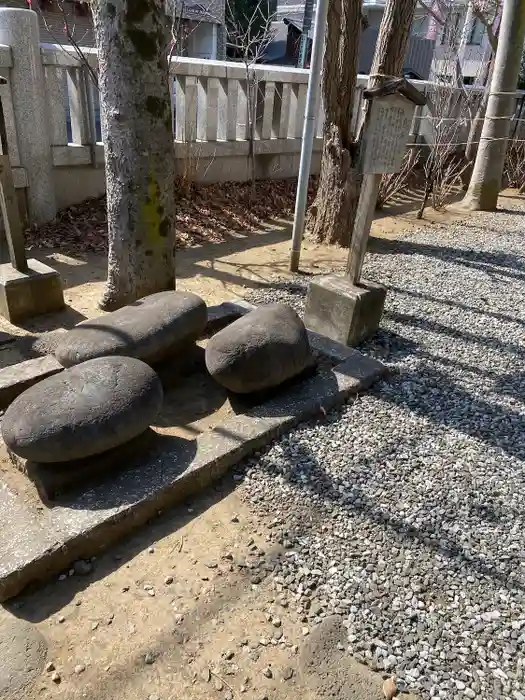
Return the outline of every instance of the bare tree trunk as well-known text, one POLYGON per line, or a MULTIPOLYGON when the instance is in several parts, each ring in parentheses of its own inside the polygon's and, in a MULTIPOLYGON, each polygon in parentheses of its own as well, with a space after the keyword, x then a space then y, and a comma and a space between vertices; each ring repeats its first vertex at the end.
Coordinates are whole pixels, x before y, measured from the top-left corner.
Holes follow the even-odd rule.
POLYGON ((100 304, 103 309, 114 309, 150 293, 175 288, 174 243, 174 158, 171 101, 168 78, 168 58, 171 38, 170 25, 165 14, 164 0, 94 0, 91 4, 98 46, 100 95, 105 127, 105 148, 108 220, 108 277, 105 291, 100 304))
MULTIPOLYGON (((354 224, 361 184, 361 173, 357 170, 356 151, 351 126, 356 78, 358 41, 360 21, 360 6, 353 0, 336 0, 329 6, 326 50, 324 59, 323 92, 326 117, 320 179, 317 194, 308 214, 306 228, 316 240, 348 246, 354 224)), ((389 0, 386 4, 377 40, 369 85, 374 86, 381 84, 385 76, 396 77, 402 74, 408 38, 417 0, 389 0)))
POLYGON ((525 35, 525 0, 506 0, 504 4, 499 36, 485 118, 480 138, 480 142, 468 191, 463 201, 464 206, 472 210, 495 210, 501 185, 504 162, 510 128, 510 118, 513 113, 521 57, 525 35))
POLYGON ((407 45, 417 0, 387 0, 380 27, 376 45, 369 83, 369 87, 381 84, 385 79, 402 76, 407 45))
POLYGON ((468 162, 474 162, 477 152, 490 92, 490 86, 492 79, 494 59, 494 55, 492 54, 489 61, 486 66, 484 80, 485 89, 470 128, 465 151, 465 157, 468 162))
POLYGON ((352 122, 357 72, 359 40, 361 24, 361 2, 357 0, 331 0, 328 10, 326 43, 324 57, 322 90, 325 112, 324 135, 320 178, 315 199, 308 212, 305 227, 308 234, 319 241, 348 246, 359 193, 359 176, 355 168, 352 122))
POLYGON ((467 191, 470 182, 479 144, 485 116, 490 92, 490 85, 492 80, 494 60, 494 53, 492 53, 489 60, 485 66, 483 82, 485 88, 474 118, 471 123, 465 149, 465 159, 467 164, 461 176, 463 190, 467 191))

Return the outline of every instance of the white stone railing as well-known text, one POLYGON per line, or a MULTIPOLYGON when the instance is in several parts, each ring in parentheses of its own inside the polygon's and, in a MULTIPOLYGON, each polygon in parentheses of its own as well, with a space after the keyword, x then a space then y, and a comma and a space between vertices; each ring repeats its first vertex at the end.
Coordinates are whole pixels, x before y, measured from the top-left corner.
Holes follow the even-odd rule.
MULTIPOLYGON (((36 15, 29 11, 2 9, 0 24, 0 74, 8 78, 8 84, 0 88, 5 119, 8 147, 17 189, 25 191, 30 221, 39 222, 53 218, 57 209, 103 193, 105 186, 97 90, 75 53, 58 46, 38 45, 36 15), (40 66, 36 72, 27 61, 31 55, 40 66), (17 12, 16 21, 4 22, 7 13, 17 12)), ((303 122, 309 71, 286 67, 258 65, 249 67, 249 80, 258 87, 252 143, 249 131, 246 67, 241 63, 173 58, 170 67, 170 76, 173 82, 174 138, 177 173, 201 181, 248 180, 252 166, 247 157, 253 147, 257 178, 293 177, 298 172, 303 122)), ((409 143, 433 142, 436 124, 431 107, 416 109, 409 143)), ((469 126, 464 110, 457 99, 446 119, 451 123, 459 122, 459 128, 450 129, 450 138, 458 143, 465 141, 469 126)), ((321 110, 317 120, 312 172, 319 168, 323 115, 321 110)), ((361 114, 362 93, 368 76, 359 76, 355 96, 354 129, 361 114)), ((416 80, 417 86, 434 101, 437 86, 416 80)), ((85 57, 96 73, 98 65, 96 49, 85 49, 85 57)))

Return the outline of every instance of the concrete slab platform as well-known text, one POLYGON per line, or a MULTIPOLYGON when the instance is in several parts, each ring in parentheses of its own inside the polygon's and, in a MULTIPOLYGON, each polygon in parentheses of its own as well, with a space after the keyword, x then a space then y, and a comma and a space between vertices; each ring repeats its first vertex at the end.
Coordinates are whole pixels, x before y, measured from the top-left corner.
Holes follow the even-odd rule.
POLYGON ((251 410, 228 419, 191 441, 178 438, 167 438, 164 451, 139 466, 118 474, 111 482, 102 483, 55 507, 47 508, 37 500, 24 499, 0 477, 0 602, 13 597, 32 581, 44 579, 63 570, 74 560, 92 555, 144 523, 163 509, 183 500, 212 483, 240 460, 298 423, 342 403, 351 395, 364 390, 386 371, 382 364, 355 351, 341 346, 340 352, 347 357, 326 374, 311 377, 289 391, 251 410))
POLYGON ((61 372, 63 368, 53 355, 46 355, 41 357, 30 359, 4 368, 0 370, 0 408, 4 409, 19 395, 28 388, 40 381, 48 377, 61 372))
MULTIPOLYGON (((380 362, 362 355, 357 351, 309 330, 309 339, 313 350, 334 365, 330 371, 312 375, 259 405, 237 414, 190 440, 179 437, 162 435, 162 449, 147 455, 138 464, 130 459, 130 467, 105 481, 51 505, 43 503, 37 496, 30 498, 9 479, 0 477, 0 602, 17 595, 29 584, 57 574, 77 559, 91 556, 155 516, 159 511, 188 498, 220 477, 236 463, 300 422, 345 402, 349 396, 364 390, 387 371, 380 362)), ((213 332, 256 307, 243 301, 233 301, 209 308, 209 332, 213 332)), ((31 364, 30 381, 39 381, 33 375, 53 373, 62 369, 48 356, 42 359, 42 367, 31 364)))

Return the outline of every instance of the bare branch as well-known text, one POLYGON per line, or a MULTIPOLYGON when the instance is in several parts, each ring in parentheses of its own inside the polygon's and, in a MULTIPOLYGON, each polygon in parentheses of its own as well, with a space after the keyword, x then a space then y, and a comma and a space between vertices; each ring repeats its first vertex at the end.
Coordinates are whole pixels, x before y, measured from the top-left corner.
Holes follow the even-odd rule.
MULTIPOLYGON (((446 8, 442 15, 435 11, 432 6, 428 4, 423 0, 419 0, 419 5, 425 9, 425 10, 436 22, 442 26, 444 25, 447 14, 446 8)), ((442 7, 439 8, 443 11, 442 7)))
POLYGON ((247 120, 247 135, 249 143, 249 150, 248 157, 251 171, 252 197, 255 197, 255 160, 254 143, 256 132, 257 108, 259 92, 259 85, 258 74, 253 68, 254 64, 260 61, 273 38, 272 23, 275 19, 275 14, 270 11, 270 0, 259 0, 250 16, 243 15, 244 22, 239 21, 231 5, 230 0, 226 0, 226 22, 228 29, 228 43, 230 47, 234 48, 240 59, 244 63, 246 88, 247 106, 246 114, 247 120))
POLYGON ((497 37, 497 32, 494 31, 494 25, 498 17, 499 7, 499 3, 497 3, 497 8, 493 11, 492 18, 487 12, 486 7, 477 2, 472 2, 471 5, 473 14, 484 26, 487 32, 487 36, 492 50, 494 53, 497 49, 498 40, 497 37))
MULTIPOLYGON (((98 77, 95 70, 93 69, 79 44, 74 36, 75 26, 71 27, 69 23, 67 11, 63 4, 63 0, 58 0, 57 4, 61 12, 64 23, 64 30, 69 43, 73 49, 79 63, 84 66, 86 71, 94 85, 98 90, 98 77)), ((71 52, 67 50, 63 44, 61 39, 56 36, 53 29, 49 24, 45 15, 40 6, 40 3, 37 3, 37 10, 41 18, 46 29, 55 42, 67 55, 71 56, 71 52)))

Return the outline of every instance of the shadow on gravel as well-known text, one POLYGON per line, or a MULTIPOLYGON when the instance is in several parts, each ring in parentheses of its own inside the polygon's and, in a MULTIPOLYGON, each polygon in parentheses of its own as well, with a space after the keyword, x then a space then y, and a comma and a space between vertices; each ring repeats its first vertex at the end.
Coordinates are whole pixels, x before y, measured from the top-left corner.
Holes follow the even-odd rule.
POLYGON ((389 283, 388 290, 414 299, 436 303, 452 308, 463 310, 468 313, 474 313, 505 322, 512 323, 525 327, 525 321, 510 315, 482 307, 487 302, 481 298, 477 299, 482 305, 477 307, 452 299, 438 297, 418 291, 407 289, 390 284, 389 283))
MULTIPOLYGON (((304 444, 296 444, 294 455, 294 461, 289 463, 289 470, 283 476, 288 482, 319 498, 320 503, 328 499, 350 510, 357 511, 368 520, 376 523, 388 530, 397 533, 401 538, 419 542, 423 546, 447 558, 449 573, 453 570, 459 572, 466 566, 498 582, 505 587, 509 584, 508 573, 497 571, 496 562, 479 556, 467 549, 447 531, 437 528, 434 524, 425 529, 411 525, 402 517, 397 517, 393 509, 373 501, 355 483, 350 490, 342 480, 327 472, 304 444), (308 481, 303 480, 297 470, 297 464, 307 465, 308 481)), ((495 522, 501 517, 496 506, 487 502, 476 503, 473 499, 470 508, 482 521, 495 522)), ((507 570, 519 570, 521 560, 519 554, 515 555, 509 551, 509 558, 506 562, 507 570)), ((511 586, 524 590, 524 586, 514 579, 511 586)))
POLYGON ((463 266, 491 274, 518 279, 525 279, 525 257, 508 253, 493 251, 482 251, 464 248, 456 248, 449 246, 438 246, 425 243, 395 239, 374 238, 369 251, 378 254, 399 254, 427 256, 456 263, 463 266))
POLYGON ((500 352, 512 353, 516 355, 516 359, 525 359, 525 348, 519 345, 501 341, 494 337, 482 336, 462 330, 459 330, 443 324, 429 317, 425 317, 415 314, 405 314, 393 311, 385 310, 382 316, 394 322, 399 323, 428 332, 444 335, 461 340, 463 342, 487 347, 500 352))
POLYGON ((411 394, 402 390, 381 393, 381 399, 429 419, 434 423, 471 436, 520 460, 525 460, 525 417, 505 407, 472 395, 456 384, 443 372, 438 371, 435 367, 425 363, 424 372, 417 383, 411 382, 411 394))

